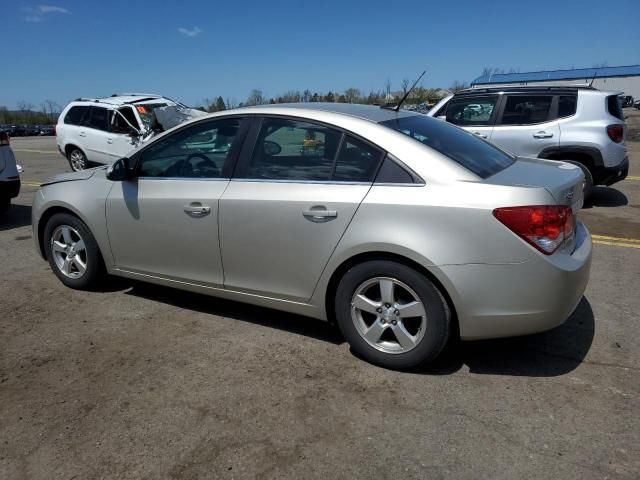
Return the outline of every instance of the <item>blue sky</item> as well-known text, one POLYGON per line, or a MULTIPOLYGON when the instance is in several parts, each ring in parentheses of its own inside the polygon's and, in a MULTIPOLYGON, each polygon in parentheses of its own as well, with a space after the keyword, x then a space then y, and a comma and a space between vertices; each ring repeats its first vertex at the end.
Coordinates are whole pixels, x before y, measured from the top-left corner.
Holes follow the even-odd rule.
POLYGON ((108 1, 45 0, 41 3, 21 0, 1 0, 3 54, 0 69, 0 104, 13 108, 21 100, 37 105, 49 98, 63 105, 77 96, 98 96, 125 91, 158 92, 192 105, 219 95, 243 101, 254 87, 270 97, 291 89, 325 92, 355 87, 365 91, 382 89, 388 77, 394 90, 400 89, 401 80, 427 70, 424 87, 449 87, 455 80, 471 81, 487 66, 524 71, 591 66, 605 62, 610 66, 640 64, 640 0, 524 1, 348 1, 181 1, 118 0, 108 1))

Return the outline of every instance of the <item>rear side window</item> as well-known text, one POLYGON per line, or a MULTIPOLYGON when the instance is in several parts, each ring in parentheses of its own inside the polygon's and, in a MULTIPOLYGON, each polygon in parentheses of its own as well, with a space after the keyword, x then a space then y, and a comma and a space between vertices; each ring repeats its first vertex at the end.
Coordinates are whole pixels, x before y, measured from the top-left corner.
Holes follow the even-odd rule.
POLYGON ((558 110, 558 117, 561 118, 572 116, 576 113, 577 105, 577 95, 559 95, 558 110))
POLYGON ((422 115, 414 115, 381 122, 382 125, 405 134, 426 146, 434 149, 482 178, 487 178, 513 164, 514 158, 491 144, 480 139, 470 133, 441 121, 422 115))
POLYGON ((379 151, 359 140, 350 137, 346 137, 341 148, 336 162, 335 171, 332 180, 337 181, 342 181, 361 182, 372 181, 377 169, 379 163, 380 155, 379 151))
POLYGON ((446 121, 461 126, 481 126, 493 124, 493 112, 498 98, 496 94, 491 96, 477 97, 464 97, 452 99, 448 104, 446 111, 446 121))
POLYGON ((407 184, 420 183, 414 176, 394 161, 389 154, 385 158, 375 181, 376 184, 407 184))
POLYGON ((89 118, 84 120, 84 124, 89 127, 100 130, 107 131, 108 129, 108 112, 106 108, 98 107, 91 107, 89 118))
POLYGON ((620 98, 616 95, 612 95, 607 97, 607 109, 609 113, 620 120, 624 120, 622 109, 620 103, 620 98))
POLYGON ((510 95, 507 98, 503 114, 499 123, 502 125, 526 125, 540 123, 547 121, 553 97, 551 96, 530 96, 510 95))
POLYGON ((64 119, 64 124, 75 125, 80 125, 83 117, 88 111, 90 107, 79 106, 75 106, 70 108, 66 115, 64 119))

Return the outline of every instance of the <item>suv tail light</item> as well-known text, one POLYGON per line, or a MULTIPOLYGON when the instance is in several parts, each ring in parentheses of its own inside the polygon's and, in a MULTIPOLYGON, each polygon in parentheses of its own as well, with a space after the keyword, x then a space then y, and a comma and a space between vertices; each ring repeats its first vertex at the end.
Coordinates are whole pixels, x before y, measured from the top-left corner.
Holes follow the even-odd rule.
POLYGON ((565 241, 572 241, 574 233, 574 222, 572 210, 569 206, 555 206, 527 206, 498 208, 493 211, 494 216, 502 223, 517 235, 543 253, 549 255, 556 251, 565 241))
POLYGON ((5 132, 0 132, 0 146, 9 145, 10 143, 10 139, 9 135, 5 132))
POLYGON ((607 133, 609 137, 613 142, 618 143, 622 142, 624 137, 624 126, 619 124, 607 125, 607 133))

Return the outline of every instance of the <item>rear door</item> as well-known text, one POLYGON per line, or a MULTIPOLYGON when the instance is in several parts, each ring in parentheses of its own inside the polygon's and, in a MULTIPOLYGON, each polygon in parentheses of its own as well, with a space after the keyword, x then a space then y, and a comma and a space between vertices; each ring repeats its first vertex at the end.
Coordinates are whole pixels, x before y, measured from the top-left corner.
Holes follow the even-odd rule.
POLYGON ((490 139, 493 143, 515 155, 527 157, 538 157, 539 153, 546 148, 559 146, 560 130, 557 118, 558 106, 557 96, 545 94, 524 94, 506 94, 490 139))
POLYGON ((367 143, 328 126, 300 119, 271 117, 256 120, 252 135, 253 141, 246 143, 237 172, 222 197, 220 204, 220 236, 225 275, 225 288, 298 301, 305 301, 310 298, 317 282, 334 249, 360 204, 369 190, 384 153, 367 143))
POLYGON ((84 117, 82 126, 79 134, 82 139, 81 141, 83 149, 89 161, 105 164, 111 163, 111 158, 108 152, 108 145, 107 140, 109 136, 109 111, 103 107, 95 107, 91 106, 88 114, 84 117))
POLYGON ((482 95, 464 95, 453 98, 447 103, 445 116, 447 121, 463 128, 483 139, 490 139, 492 133, 497 111, 497 105, 500 97, 496 94, 486 94, 482 95))

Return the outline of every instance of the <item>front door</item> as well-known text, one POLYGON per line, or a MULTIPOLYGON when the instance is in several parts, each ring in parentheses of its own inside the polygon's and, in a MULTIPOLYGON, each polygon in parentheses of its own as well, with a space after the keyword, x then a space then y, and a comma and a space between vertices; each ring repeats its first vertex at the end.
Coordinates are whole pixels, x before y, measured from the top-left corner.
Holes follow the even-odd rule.
POLYGON ((247 142, 236 177, 231 181, 220 202, 220 233, 222 254, 225 271, 225 288, 298 301, 304 301, 310 298, 317 282, 332 253, 370 187, 383 153, 372 146, 326 126, 300 120, 277 118, 265 118, 254 132, 255 143, 247 142))
POLYGON ((183 128, 151 144, 134 156, 133 161, 137 162, 135 179, 115 184, 108 197, 106 209, 109 238, 116 268, 126 271, 210 286, 223 286, 223 275, 218 235, 218 216, 219 200, 229 181, 229 173, 241 143, 241 119, 205 120, 183 128))
POLYGON ((475 96, 469 95, 464 95, 449 101, 446 110, 446 120, 467 130, 477 136, 486 140, 490 140, 497 111, 496 107, 498 102, 499 96, 495 93, 475 96))

